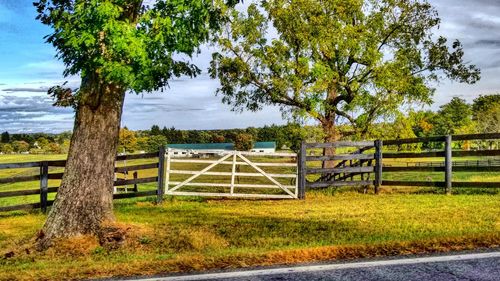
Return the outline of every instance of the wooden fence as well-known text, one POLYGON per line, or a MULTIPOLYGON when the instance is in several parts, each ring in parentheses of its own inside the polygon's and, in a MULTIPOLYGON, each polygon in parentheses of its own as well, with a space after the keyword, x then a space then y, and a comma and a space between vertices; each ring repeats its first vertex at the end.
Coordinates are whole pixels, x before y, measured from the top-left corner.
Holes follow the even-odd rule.
POLYGON ((468 150, 452 151, 452 141, 500 140, 500 133, 481 134, 446 136, 392 140, 360 141, 356 142, 344 141, 329 143, 302 143, 299 159, 300 163, 299 186, 310 188, 321 188, 333 186, 346 186, 350 185, 361 186, 373 185, 377 194, 381 186, 410 186, 433 187, 443 187, 446 193, 451 193, 452 187, 473 188, 500 188, 500 182, 465 182, 452 180, 453 171, 458 172, 500 172, 500 165, 496 165, 499 160, 465 161, 453 163, 453 157, 486 156, 500 156, 500 149, 480 150, 468 150), (444 181, 404 181, 382 180, 383 172, 444 172, 444 181), (430 142, 441 142, 445 145, 443 151, 393 153, 395 152, 383 152, 384 146, 399 146, 405 144, 427 143, 430 142), (444 162, 439 165, 419 165, 393 166, 384 164, 384 159, 429 158, 438 158, 444 158, 444 162), (330 156, 307 156, 308 150, 333 147, 361 147, 353 153, 330 156), (323 163, 332 160, 343 160, 333 167, 323 168, 308 168, 308 162, 319 161, 323 163), (311 174, 320 174, 319 180, 307 181, 306 176, 311 174), (363 179, 370 176, 374 176, 373 180, 363 179), (359 175, 361 179, 354 180, 354 177, 359 175), (364 152, 374 150, 374 153, 364 153, 364 152), (473 161, 477 165, 470 165, 473 161))
MULTIPOLYGON (((5 164, 0 164, 0 170, 27 168, 40 168, 39 175, 21 176, 4 178, 0 178, 0 184, 10 184, 15 183, 39 181, 40 185, 39 189, 9 191, 0 192, 0 198, 7 198, 31 195, 40 195, 39 202, 0 207, 0 211, 26 210, 39 208, 45 212, 48 206, 52 205, 53 201, 48 199, 48 193, 57 193, 58 187, 49 187, 49 180, 60 180, 63 176, 63 172, 50 173, 50 168, 60 168, 65 167, 66 160, 59 160, 55 161, 43 161, 5 164)), ((158 179, 163 177, 160 171, 156 177, 139 178, 135 176, 131 179, 117 179, 114 184, 116 192, 124 190, 126 185, 133 185, 133 193, 115 193, 112 198, 117 199, 158 195, 160 199, 163 192, 163 186, 158 179), (152 183, 157 182, 159 187, 155 190, 141 191, 137 190, 137 184, 152 183)), ((161 153, 154 153, 117 156, 116 161, 128 160, 158 158, 160 154, 160 161, 153 163, 123 167, 115 167, 115 173, 125 173, 148 169, 154 169, 158 168, 161 162, 161 153)))
MULTIPOLYGON (((162 200, 163 195, 220 196, 232 197, 286 199, 303 198, 304 192, 295 185, 283 185, 274 178, 289 178, 296 183, 297 171, 285 174, 274 174, 265 172, 262 167, 268 166, 281 167, 297 167, 296 162, 290 163, 256 163, 247 159, 246 156, 287 157, 295 159, 297 155, 292 153, 275 153, 227 152, 220 160, 186 159, 171 159, 171 153, 166 152, 165 148, 161 147, 159 152, 142 154, 117 156, 116 161, 158 158, 158 162, 120 167, 115 167, 115 174, 127 174, 132 171, 133 179, 115 179, 113 199, 131 198, 156 195, 158 202, 162 200), (182 186, 221 187, 231 187, 230 193, 213 193, 186 191, 179 190, 182 186), (201 175, 226 175, 231 176, 231 182, 201 183, 192 182, 192 180, 201 175), (177 162, 211 164, 199 171, 175 170, 171 168, 171 164, 177 162), (243 184, 235 183, 235 177, 265 177, 273 184, 243 184), (282 190, 285 194, 246 193, 236 192, 237 188, 251 188, 255 189, 272 188, 282 190), (137 171, 150 169, 157 169, 157 176, 139 178, 137 171), (218 165, 232 165, 232 173, 208 171, 212 168, 218 165), (188 180, 177 182, 169 180, 171 174, 187 174, 192 175, 188 180), (249 165, 255 169, 257 173, 241 173, 235 169, 237 165, 249 165), (146 183, 157 183, 157 189, 142 191, 138 190, 138 185, 146 183), (134 185, 130 190, 126 187, 130 185, 134 185), (223 161, 231 157, 232 161, 223 161)), ((61 170, 66 164, 66 160, 44 161, 4 164, 0 164, 0 170, 30 168, 40 168, 39 174, 35 175, 0 178, 0 184, 8 184, 39 181, 39 189, 7 191, 0 192, 0 198, 8 198, 32 195, 39 195, 39 202, 6 206, 1 206, 0 211, 27 210, 40 208, 43 212, 53 204, 53 200, 48 200, 48 194, 57 192, 58 187, 49 187, 49 180, 62 180, 64 172, 51 172, 51 168, 57 168, 61 170)))

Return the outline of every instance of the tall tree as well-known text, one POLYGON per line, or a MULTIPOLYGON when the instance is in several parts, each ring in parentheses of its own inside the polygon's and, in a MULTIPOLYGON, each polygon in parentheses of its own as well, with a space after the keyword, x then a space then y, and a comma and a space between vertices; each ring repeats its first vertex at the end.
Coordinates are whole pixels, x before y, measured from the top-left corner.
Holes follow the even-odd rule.
POLYGON ((254 144, 254 139, 252 135, 247 133, 243 133, 236 135, 236 137, 234 143, 234 149, 238 151, 249 151, 253 148, 254 144))
POLYGON ((159 135, 163 134, 162 133, 158 125, 154 125, 151 127, 150 134, 152 136, 159 135))
POLYGON ((1 136, 1 143, 9 143, 10 141, 10 134, 6 131, 2 133, 1 136))
POLYGON ((127 127, 120 129, 119 133, 118 152, 121 153, 126 152, 124 153, 129 153, 134 152, 137 148, 137 137, 135 132, 128 129, 127 127))
POLYGON ((436 135, 442 135, 455 134, 460 132, 462 128, 469 126, 472 122, 472 111, 471 106, 467 104, 465 100, 454 96, 450 102, 441 106, 440 109, 435 116, 433 121, 434 125, 434 129, 433 133, 436 135))
POLYGON ((40 246, 49 246, 54 238, 97 233, 101 230, 103 223, 115 221, 112 209, 114 161, 117 150, 119 130, 125 92, 149 92, 167 87, 170 77, 185 75, 192 77, 200 73, 200 69, 184 58, 197 52, 199 45, 208 40, 211 30, 217 29, 226 9, 222 3, 203 0, 152 1, 130 0, 38 0, 34 4, 39 14, 37 19, 52 28, 52 33, 45 38, 57 49, 57 56, 66 66, 64 76, 81 75, 81 86, 75 91, 62 85, 51 88, 49 93, 56 98, 55 105, 72 106, 76 112, 73 132, 64 176, 55 201, 41 233, 40 246))
POLYGON ((464 51, 459 40, 449 44, 446 38, 434 36, 433 32, 441 21, 437 12, 426 0, 264 0, 258 5, 252 3, 244 13, 234 11, 231 20, 220 34, 218 42, 222 51, 214 53, 210 69, 211 78, 219 78, 221 85, 218 91, 225 103, 233 105, 235 110, 247 109, 255 111, 269 104, 279 105, 284 113, 313 118, 320 123, 325 134, 324 141, 331 142, 350 134, 365 135, 373 121, 382 115, 394 112, 404 103, 430 103, 434 90, 432 84, 443 77, 465 83, 475 83, 480 77, 480 70, 473 65, 467 65, 463 60, 464 51), (340 131, 338 124, 349 123, 352 130, 340 131))
POLYGON ((488 111, 496 107, 500 107, 500 94, 493 94, 489 95, 481 95, 475 99, 474 100, 472 106, 472 110, 473 118, 475 121, 478 117, 478 115, 483 115, 483 113, 488 111))
POLYGON ((490 107, 485 110, 475 113, 475 120, 477 125, 476 128, 476 132, 483 133, 496 133, 500 132, 500 102, 495 103, 490 107))

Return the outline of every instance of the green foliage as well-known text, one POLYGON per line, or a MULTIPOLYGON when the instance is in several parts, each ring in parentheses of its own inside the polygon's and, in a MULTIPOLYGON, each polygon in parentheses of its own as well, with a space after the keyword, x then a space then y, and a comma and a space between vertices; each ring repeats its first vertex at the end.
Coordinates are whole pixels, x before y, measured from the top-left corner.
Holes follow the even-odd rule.
POLYGON ((481 133, 496 133, 500 132, 500 102, 495 104, 495 106, 489 108, 489 109, 475 113, 476 119, 476 132, 481 133))
POLYGON ((157 136, 152 136, 148 138, 147 139, 146 146, 144 150, 148 152, 154 152, 158 151, 160 147, 165 147, 168 142, 166 137, 162 135, 155 135, 157 136))
POLYGON ((460 98, 454 97, 449 103, 442 106, 435 116, 433 121, 435 125, 434 132, 435 135, 444 135, 462 133, 467 133, 462 130, 466 127, 471 125, 472 119, 472 110, 470 105, 466 103, 466 101, 460 98))
POLYGON ((8 144, 3 144, 1 148, 1 152, 7 154, 13 153, 14 151, 13 147, 11 146, 13 145, 6 143, 8 144))
POLYGON ((472 106, 473 115, 473 119, 477 119, 478 115, 495 107, 499 107, 500 105, 500 94, 492 94, 490 95, 480 95, 478 98, 474 99, 472 106))
POLYGON ((10 141, 10 134, 6 131, 5 133, 4 131, 1 135, 1 143, 9 143, 10 141))
MULTIPOLYGON (((370 138, 375 139, 387 140, 398 139, 416 138, 417 136, 414 131, 415 125, 415 121, 399 112, 396 117, 392 122, 386 122, 372 127, 369 134, 370 138)), ((387 148, 391 150, 404 151, 415 151, 420 148, 420 144, 406 144, 393 147, 387 148)))
POLYGON ((60 154, 64 152, 62 148, 59 144, 52 142, 50 143, 44 147, 44 151, 45 153, 56 154, 60 154))
POLYGON ((118 151, 119 153, 126 152, 128 153, 133 152, 138 149, 137 148, 137 136, 136 138, 135 132, 132 131, 127 128, 121 128, 119 134, 119 138, 118 151))
POLYGON ((249 151, 253 148, 254 142, 253 136, 249 134, 243 133, 237 135, 234 142, 234 146, 235 150, 240 151, 249 151))
POLYGON ((286 115, 290 112, 294 116, 314 118, 324 127, 327 134, 338 134, 337 130, 326 130, 336 123, 350 123, 349 130, 343 134, 366 134, 371 123, 379 117, 394 114, 403 103, 430 103, 433 92, 433 83, 445 78, 465 83, 475 83, 480 77, 480 71, 475 66, 466 64, 463 60, 464 51, 459 41, 449 44, 446 38, 434 36, 433 32, 440 22, 437 12, 427 1, 413 0, 329 0, 325 1, 309 0, 292 1, 278 0, 274 1, 261 1, 259 5, 252 3, 245 12, 233 11, 231 20, 217 40, 222 52, 214 53, 210 69, 211 78, 219 78, 221 85, 218 90, 224 102, 233 106, 235 110, 260 110, 264 105, 278 104, 286 115), (278 36, 273 36, 275 30, 278 36))
POLYGON ((29 143, 28 143, 24 141, 15 141, 13 142, 12 143, 12 147, 14 151, 14 152, 19 153, 24 152, 28 152, 28 151, 30 147, 29 143))
MULTIPOLYGON (((82 85, 73 97, 67 97, 71 92, 63 85, 52 88, 50 93, 58 99, 56 105, 73 106, 87 100, 86 94, 92 92, 105 85, 113 85, 114 91, 123 93, 128 90, 138 93, 164 89, 171 77, 185 75, 193 77, 201 72, 197 66, 186 61, 183 56, 190 56, 198 51, 198 47, 209 39, 211 31, 218 28, 227 7, 219 1, 191 0, 168 1, 162 0, 145 2, 137 0, 126 1, 122 0, 40 0, 34 3, 38 13, 37 19, 52 28, 52 33, 46 37, 48 43, 52 44, 57 49, 57 57, 63 61, 66 67, 64 75, 82 75, 82 85)), ((232 6, 237 1, 229 1, 232 6)))
POLYGON ((160 135, 162 133, 158 125, 154 125, 151 127, 150 134, 154 136, 155 135, 160 135))

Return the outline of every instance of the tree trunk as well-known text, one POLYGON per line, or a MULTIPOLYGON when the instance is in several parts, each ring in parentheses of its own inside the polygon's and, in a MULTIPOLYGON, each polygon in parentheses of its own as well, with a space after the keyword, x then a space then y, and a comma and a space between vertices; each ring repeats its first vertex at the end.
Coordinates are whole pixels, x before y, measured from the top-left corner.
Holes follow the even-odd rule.
POLYGON ((74 128, 64 175, 56 199, 45 224, 40 234, 39 246, 45 248, 51 245, 54 238, 67 237, 88 234, 98 234, 103 223, 114 221, 113 206, 114 164, 117 150, 119 131, 125 91, 112 85, 103 85, 99 83, 87 83, 83 80, 80 100, 76 110, 74 128))
MULTIPOLYGON (((335 102, 337 98, 337 88, 336 81, 332 81, 333 83, 328 87, 326 101, 325 100, 326 105, 324 117, 319 120, 323 129, 324 135, 324 143, 330 143, 339 140, 340 136, 335 123, 336 115, 334 109, 336 106, 335 102)), ((331 156, 335 155, 335 150, 334 146, 329 148, 324 148, 323 152, 323 156, 331 156)), ((332 161, 323 161, 322 168, 331 168, 335 167, 335 163, 332 159, 332 161)))
MULTIPOLYGON (((327 119, 322 121, 321 120, 321 124, 325 135, 324 137, 324 141, 325 143, 329 143, 337 141, 340 139, 340 135, 333 120, 335 119, 327 119)), ((335 155, 336 151, 337 150, 333 147, 329 147, 331 148, 324 148, 323 153, 324 156, 331 156, 335 155)), ((335 166, 335 162, 333 160, 331 161, 323 161, 323 168, 332 168, 335 166)))

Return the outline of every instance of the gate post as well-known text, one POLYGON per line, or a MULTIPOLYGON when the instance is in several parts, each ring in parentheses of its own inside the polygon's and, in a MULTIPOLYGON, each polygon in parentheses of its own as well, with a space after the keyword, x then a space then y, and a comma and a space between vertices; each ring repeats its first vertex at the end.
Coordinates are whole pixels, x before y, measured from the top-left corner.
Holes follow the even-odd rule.
POLYGON ((376 140, 375 143, 375 183, 374 181, 375 194, 379 194, 379 189, 382 184, 382 153, 383 141, 381 140, 376 140))
POLYGON ((158 174, 158 178, 157 185, 158 183, 157 190, 157 203, 161 203, 163 199, 164 190, 165 176, 165 148, 166 147, 162 146, 159 149, 159 153, 158 174))
POLYGON ((298 182, 298 198, 302 200, 305 199, 306 176, 306 143, 303 141, 301 144, 299 153, 297 158, 298 182))
POLYGON ((445 191, 447 195, 451 194, 452 182, 452 137, 451 135, 447 135, 445 139, 445 191))

